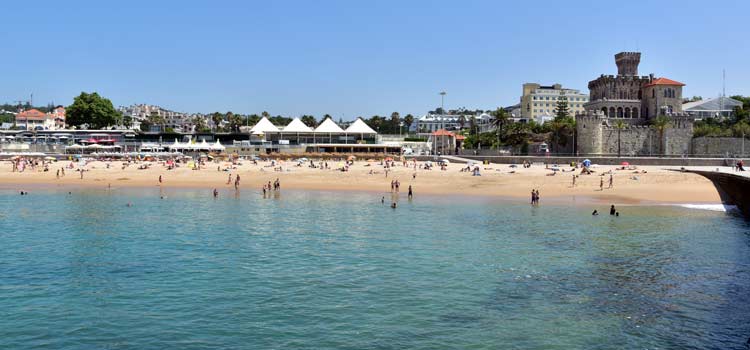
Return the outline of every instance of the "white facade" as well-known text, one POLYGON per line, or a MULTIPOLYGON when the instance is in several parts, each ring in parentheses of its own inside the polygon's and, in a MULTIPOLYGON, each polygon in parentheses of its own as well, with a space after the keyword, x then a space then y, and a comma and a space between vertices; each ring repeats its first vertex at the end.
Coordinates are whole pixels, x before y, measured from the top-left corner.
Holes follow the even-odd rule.
MULTIPOLYGON (((461 114, 435 114, 429 113, 421 117, 417 118, 414 128, 415 131, 419 133, 431 133, 441 129, 452 130, 457 130, 461 129, 460 118, 461 114)), ((471 124, 470 119, 473 117, 480 132, 486 132, 492 130, 491 121, 492 117, 486 113, 482 113, 474 115, 463 114, 465 121, 462 128, 468 128, 471 124)))

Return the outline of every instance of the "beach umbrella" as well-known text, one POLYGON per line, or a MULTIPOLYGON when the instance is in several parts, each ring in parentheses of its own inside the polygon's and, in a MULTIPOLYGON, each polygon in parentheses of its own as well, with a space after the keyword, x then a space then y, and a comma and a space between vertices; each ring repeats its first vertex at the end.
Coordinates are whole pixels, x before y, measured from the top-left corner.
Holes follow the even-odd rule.
POLYGON ((46 160, 56 160, 56 158, 54 157, 49 156, 44 158, 46 160))
POLYGON ((586 168, 587 167, 591 166, 591 161, 589 159, 585 159, 583 162, 583 164, 586 168))
POLYGON ((622 162, 621 165, 624 166, 629 166, 630 165, 629 162, 622 162))

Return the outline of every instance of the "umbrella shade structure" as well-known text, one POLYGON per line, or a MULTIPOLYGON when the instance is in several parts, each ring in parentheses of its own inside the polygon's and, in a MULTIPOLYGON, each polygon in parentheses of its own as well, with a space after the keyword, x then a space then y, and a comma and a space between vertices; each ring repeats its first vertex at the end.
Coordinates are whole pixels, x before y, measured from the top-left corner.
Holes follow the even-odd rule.
POLYGON ((356 160, 356 156, 349 156, 347 159, 347 160, 352 161, 352 160, 356 160))
POLYGON ((582 162, 585 167, 590 167, 591 165, 591 161, 588 159, 586 159, 582 162))
POLYGON ((630 165, 629 162, 621 162, 621 165, 624 166, 629 166, 630 165))
POLYGON ((46 160, 56 160, 56 158, 54 157, 49 156, 44 158, 46 160))
POLYGON ((387 157, 386 156, 385 161, 393 161, 393 158, 391 157, 387 157))

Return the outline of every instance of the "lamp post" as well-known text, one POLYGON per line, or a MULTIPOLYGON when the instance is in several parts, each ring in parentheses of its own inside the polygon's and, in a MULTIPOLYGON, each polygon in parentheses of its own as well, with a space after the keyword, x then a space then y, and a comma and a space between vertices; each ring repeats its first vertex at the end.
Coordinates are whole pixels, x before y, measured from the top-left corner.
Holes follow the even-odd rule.
MULTIPOLYGON (((440 91, 441 99, 441 116, 440 114, 441 122, 441 129, 445 129, 445 119, 444 100, 446 94, 448 94, 444 91, 440 91)), ((441 139, 441 147, 442 147, 444 140, 444 136, 442 136, 441 139)))

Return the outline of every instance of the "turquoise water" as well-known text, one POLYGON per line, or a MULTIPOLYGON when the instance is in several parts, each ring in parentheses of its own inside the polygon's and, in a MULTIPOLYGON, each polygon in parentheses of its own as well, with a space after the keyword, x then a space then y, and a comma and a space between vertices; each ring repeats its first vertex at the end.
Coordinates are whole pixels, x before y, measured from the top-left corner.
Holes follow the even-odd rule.
POLYGON ((750 224, 730 214, 668 207, 620 207, 622 217, 590 216, 591 206, 544 205, 534 209, 524 203, 458 198, 417 197, 412 203, 402 199, 396 211, 380 204, 380 194, 361 193, 285 192, 268 200, 253 192, 223 192, 215 201, 208 190, 170 190, 160 200, 158 190, 116 190, 35 191, 23 197, 10 190, 0 191, 0 349, 558 349, 743 349, 750 331, 750 224))

